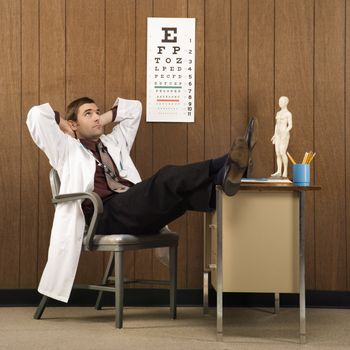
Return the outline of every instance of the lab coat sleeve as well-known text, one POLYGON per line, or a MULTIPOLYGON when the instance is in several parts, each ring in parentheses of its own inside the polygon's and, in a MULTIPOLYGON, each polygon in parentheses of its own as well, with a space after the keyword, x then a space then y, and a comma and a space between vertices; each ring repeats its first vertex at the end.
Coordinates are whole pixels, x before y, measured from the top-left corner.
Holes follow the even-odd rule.
POLYGON ((48 103, 32 107, 28 114, 27 121, 27 125, 32 138, 37 145, 47 156, 52 167, 58 169, 64 153, 67 142, 68 135, 64 134, 60 129, 55 119, 55 114, 49 103, 48 103))
POLYGON ((116 118, 113 122, 117 122, 117 124, 112 131, 108 136, 111 137, 116 144, 124 143, 129 153, 130 152, 137 133, 138 128, 140 123, 142 112, 142 105, 140 101, 134 100, 130 100, 118 98, 118 106, 116 118))

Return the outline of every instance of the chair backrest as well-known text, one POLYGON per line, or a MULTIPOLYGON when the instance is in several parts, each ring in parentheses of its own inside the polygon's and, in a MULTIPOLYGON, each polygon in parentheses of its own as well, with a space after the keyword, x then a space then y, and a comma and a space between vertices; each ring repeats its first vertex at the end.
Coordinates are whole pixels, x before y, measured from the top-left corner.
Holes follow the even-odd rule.
POLYGON ((89 224, 86 224, 85 229, 85 233, 86 239, 83 245, 85 250, 92 250, 93 244, 93 239, 98 223, 99 219, 103 212, 103 204, 101 199, 96 193, 92 192, 82 192, 78 193, 66 194, 59 195, 60 188, 61 184, 60 179, 56 170, 52 168, 49 174, 50 185, 52 194, 52 201, 55 207, 59 203, 75 200, 81 200, 88 199, 93 203, 94 211, 89 224))
POLYGON ((52 196, 53 198, 57 196, 59 193, 61 183, 57 172, 55 169, 51 168, 49 175, 51 191, 52 192, 52 196))

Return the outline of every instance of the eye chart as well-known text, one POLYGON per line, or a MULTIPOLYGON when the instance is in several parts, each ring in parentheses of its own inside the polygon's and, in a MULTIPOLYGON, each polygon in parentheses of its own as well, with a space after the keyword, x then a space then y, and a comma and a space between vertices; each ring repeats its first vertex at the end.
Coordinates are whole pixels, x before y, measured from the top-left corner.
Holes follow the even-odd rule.
POLYGON ((146 121, 151 122, 194 122, 195 72, 195 18, 148 18, 147 49, 147 102, 146 121))

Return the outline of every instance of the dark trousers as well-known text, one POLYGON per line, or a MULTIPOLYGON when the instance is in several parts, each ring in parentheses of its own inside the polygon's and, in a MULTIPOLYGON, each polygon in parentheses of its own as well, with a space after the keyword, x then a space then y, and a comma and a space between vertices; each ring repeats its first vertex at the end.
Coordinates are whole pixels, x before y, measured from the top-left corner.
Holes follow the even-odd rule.
POLYGON ((180 166, 169 165, 162 168, 151 177, 131 187, 127 192, 121 193, 116 193, 103 200, 104 204, 104 212, 97 229, 97 233, 102 234, 125 233, 139 234, 157 232, 163 227, 170 222, 184 214, 187 210, 200 211, 211 211, 213 208, 213 196, 215 195, 213 178, 209 175, 210 160, 201 162, 180 166))

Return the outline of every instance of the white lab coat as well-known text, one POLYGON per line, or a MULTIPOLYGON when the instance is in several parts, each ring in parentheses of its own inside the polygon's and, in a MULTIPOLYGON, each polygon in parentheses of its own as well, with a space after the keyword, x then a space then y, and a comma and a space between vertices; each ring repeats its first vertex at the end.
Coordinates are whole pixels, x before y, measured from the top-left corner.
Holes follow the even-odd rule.
MULTIPOLYGON (((61 181, 60 194, 76 192, 93 191, 96 162, 94 158, 82 145, 79 141, 62 132, 56 122, 54 112, 50 105, 48 103, 32 107, 28 114, 27 125, 34 142, 43 150, 49 159, 51 166, 57 170, 61 181)), ((85 221, 81 206, 81 201, 74 201, 58 204, 56 207, 51 234, 48 258, 38 289, 40 293, 64 302, 68 301, 74 280, 80 255, 84 231, 85 221)), ((101 140, 107 148, 117 167, 121 170, 121 165, 127 173, 127 179, 134 183, 140 182, 141 178, 130 157, 130 151, 135 138, 140 121, 142 110, 140 101, 119 99, 116 119, 118 123, 110 134, 101 136, 101 140)))

